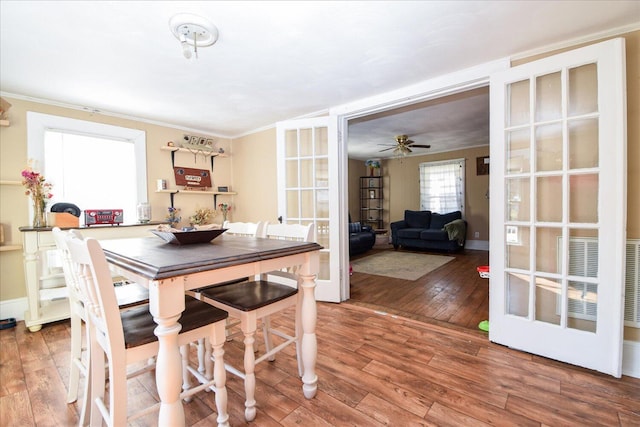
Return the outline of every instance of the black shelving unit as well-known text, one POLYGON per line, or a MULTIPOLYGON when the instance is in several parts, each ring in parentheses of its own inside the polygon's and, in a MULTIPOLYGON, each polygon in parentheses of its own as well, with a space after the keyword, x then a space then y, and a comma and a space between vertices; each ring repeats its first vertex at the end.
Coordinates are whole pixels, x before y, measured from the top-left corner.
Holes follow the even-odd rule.
POLYGON ((365 224, 370 226, 376 230, 380 230, 384 229, 383 215, 384 211, 383 176, 364 176, 360 178, 360 220, 361 224, 365 224))

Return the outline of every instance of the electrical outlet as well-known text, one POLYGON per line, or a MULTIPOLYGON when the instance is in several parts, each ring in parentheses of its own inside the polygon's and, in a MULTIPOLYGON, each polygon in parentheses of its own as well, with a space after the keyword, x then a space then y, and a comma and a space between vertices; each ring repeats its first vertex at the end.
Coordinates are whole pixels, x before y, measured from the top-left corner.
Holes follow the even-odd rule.
POLYGON ((479 238, 480 237, 480 233, 476 231, 474 234, 475 239, 476 238, 479 238))

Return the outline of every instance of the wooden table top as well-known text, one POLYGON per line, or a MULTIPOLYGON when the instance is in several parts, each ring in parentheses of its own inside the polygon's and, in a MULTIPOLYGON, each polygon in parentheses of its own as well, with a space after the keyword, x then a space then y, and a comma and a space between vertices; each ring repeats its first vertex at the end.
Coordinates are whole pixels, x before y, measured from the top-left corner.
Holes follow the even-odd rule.
POLYGON ((148 279, 157 280, 266 260, 291 255, 320 250, 323 247, 316 243, 225 235, 223 234, 209 243, 182 245, 176 245, 170 244, 155 236, 147 237, 101 240, 100 243, 107 259, 110 263, 134 272, 148 279))

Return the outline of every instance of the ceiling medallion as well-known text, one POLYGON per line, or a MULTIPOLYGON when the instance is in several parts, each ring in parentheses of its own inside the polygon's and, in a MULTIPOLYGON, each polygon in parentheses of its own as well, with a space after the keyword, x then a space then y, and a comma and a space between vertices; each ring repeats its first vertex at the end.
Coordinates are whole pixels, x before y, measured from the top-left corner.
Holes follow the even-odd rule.
POLYGON ((174 35, 180 42, 182 46, 183 54, 187 60, 193 57, 198 58, 198 48, 214 45, 218 38, 218 30, 216 26, 207 19, 197 15, 184 13, 175 15, 170 19, 169 24, 171 30, 174 35), (191 50, 193 47, 193 53, 191 50))

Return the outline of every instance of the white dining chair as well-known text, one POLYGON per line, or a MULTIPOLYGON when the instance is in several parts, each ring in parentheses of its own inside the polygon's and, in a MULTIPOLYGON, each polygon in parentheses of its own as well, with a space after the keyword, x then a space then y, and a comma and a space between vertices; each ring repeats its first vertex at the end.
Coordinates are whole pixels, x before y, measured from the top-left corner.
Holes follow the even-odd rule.
MULTIPOLYGON (((223 222, 222 227, 225 231, 225 235, 230 235, 250 237, 256 237, 263 233, 263 227, 265 223, 261 221, 255 222, 231 222, 227 220, 223 222)), ((235 332, 231 331, 240 324, 239 320, 228 317, 227 321, 226 336, 228 341, 232 340, 235 336, 238 336, 242 332, 235 332)), ((198 346, 199 371, 202 372, 205 366, 204 363, 205 363, 207 340, 199 340, 198 346)), ((199 292, 207 288, 203 288, 187 292, 186 294, 199 298, 199 292)), ((249 279, 247 278, 226 282, 229 283, 238 283, 249 279)))
MULTIPOLYGON (((252 421, 256 418, 255 380, 255 365, 265 360, 274 361, 275 354, 291 344, 296 344, 297 363, 299 376, 302 376, 302 365, 300 355, 301 328, 300 323, 300 303, 302 294, 298 292, 298 279, 296 275, 296 265, 284 271, 273 272, 257 280, 213 286, 200 290, 199 296, 201 300, 227 311, 231 318, 239 319, 244 339, 244 363, 243 370, 226 364, 228 371, 244 379, 245 389, 245 420, 252 421), (269 316, 295 306, 295 331, 293 335, 271 328, 269 316), (265 353, 256 358, 255 334, 261 320, 265 344, 265 353), (290 282, 286 284, 265 279, 272 273, 281 278, 286 276, 290 282), (278 345, 273 347, 272 334, 280 337, 283 341, 278 345)), ((291 240, 310 241, 313 235, 313 224, 305 226, 279 224, 275 227, 271 227, 267 224, 262 236, 269 238, 277 238, 291 240)))
MULTIPOLYGON (((78 239, 82 239, 81 233, 77 230, 64 231, 55 226, 52 231, 57 250, 61 260, 63 272, 68 291, 68 297, 70 308, 70 360, 69 379, 67 395, 67 403, 77 402, 80 376, 84 377, 83 390, 83 400, 80 406, 80 425, 84 425, 89 403, 87 399, 88 381, 89 352, 83 351, 82 343, 83 339, 82 329, 86 322, 86 311, 81 296, 79 286, 73 271, 70 257, 66 242, 66 236, 71 233, 78 239)), ((125 310, 139 305, 148 304, 148 290, 139 284, 133 283, 114 286, 119 308, 125 310)), ((153 363, 149 363, 149 368, 153 368, 153 363)))
MULTIPOLYGON (((308 242, 314 241, 314 227, 312 223, 307 225, 297 224, 267 223, 262 224, 261 232, 256 236, 265 238, 283 240, 301 241, 308 242)), ((262 279, 274 281, 292 286, 297 286, 297 279, 295 279, 296 267, 291 267, 284 270, 271 272, 262 275, 262 279)))
MULTIPOLYGON (((119 310, 108 264, 104 253, 98 241, 92 238, 82 240, 70 233, 65 239, 83 303, 86 310, 90 360, 89 376, 90 380, 90 425, 101 426, 103 421, 109 426, 124 426, 129 422, 159 408, 159 403, 127 416, 127 379, 132 377, 132 373, 127 374, 127 367, 157 356, 159 346, 154 330, 157 326, 147 306, 140 306, 124 311, 119 310), (108 364, 109 388, 109 398, 105 400, 105 356, 108 364)), ((185 309, 180 318, 181 331, 178 335, 178 343, 181 347, 183 374, 183 391, 180 396, 183 400, 201 390, 210 389, 215 391, 218 426, 228 427, 226 379, 223 354, 225 321, 228 313, 185 295, 185 309), (188 362, 188 345, 204 336, 208 337, 212 346, 214 363, 207 378, 203 378, 188 362), (201 384, 193 388, 187 373, 194 375, 201 384)))
POLYGON ((229 235, 244 236, 255 237, 261 235, 263 232, 263 227, 265 223, 261 221, 257 222, 236 222, 224 221, 222 227, 224 229, 226 229, 225 234, 229 235))

